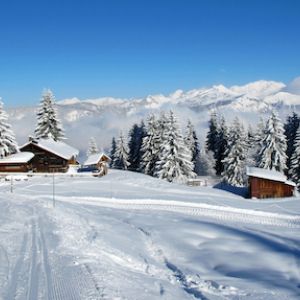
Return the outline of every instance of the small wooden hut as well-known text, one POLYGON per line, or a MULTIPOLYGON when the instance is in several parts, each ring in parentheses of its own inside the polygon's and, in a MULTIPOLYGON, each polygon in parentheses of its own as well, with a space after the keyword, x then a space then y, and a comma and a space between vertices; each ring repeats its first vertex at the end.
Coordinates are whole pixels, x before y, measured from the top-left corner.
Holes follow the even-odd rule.
POLYGON ((103 153, 97 153, 89 156, 83 165, 83 168, 87 168, 97 170, 102 174, 100 175, 106 175, 108 171, 108 169, 107 165, 111 159, 110 158, 109 156, 103 153))
POLYGON ((20 152, 16 153, 0 159, 0 172, 6 173, 11 172, 27 172, 32 170, 32 161, 34 157, 34 154, 30 152, 20 152))
POLYGON ((80 151, 72 147, 61 141, 55 141, 50 138, 46 139, 32 139, 27 143, 20 148, 21 152, 28 151, 33 153, 34 157, 31 162, 33 172, 44 172, 48 173, 59 172, 67 172, 70 165, 78 164, 76 159, 80 151))
POLYGON ((249 178, 249 194, 250 198, 257 198, 261 199, 266 198, 271 198, 292 197, 295 193, 295 189, 296 185, 294 182, 287 180, 287 177, 283 174, 274 170, 270 170, 252 167, 247 167, 247 174, 249 178))

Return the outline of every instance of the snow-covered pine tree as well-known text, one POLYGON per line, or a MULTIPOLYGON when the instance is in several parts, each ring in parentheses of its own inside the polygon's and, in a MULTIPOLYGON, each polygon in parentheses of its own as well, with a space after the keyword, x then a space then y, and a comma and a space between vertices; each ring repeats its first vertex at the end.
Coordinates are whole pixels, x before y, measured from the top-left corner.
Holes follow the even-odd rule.
POLYGON ((180 131, 178 126, 176 117, 172 111, 170 111, 168 125, 168 131, 166 134, 164 142, 162 146, 162 151, 159 162, 157 161, 156 165, 159 166, 158 177, 166 180, 170 182, 185 182, 188 178, 193 178, 197 175, 193 172, 194 166, 191 160, 192 156, 191 152, 185 144, 183 137, 180 131))
MULTIPOLYGON (((247 163, 246 161, 247 166, 252 166, 252 167, 256 166, 256 157, 258 149, 257 147, 259 144, 258 139, 260 142, 260 139, 261 133, 257 133, 257 131, 253 129, 254 128, 250 125, 249 124, 247 136, 248 148, 247 163)), ((261 131, 263 130, 262 128, 261 131)))
POLYGON ((296 135, 294 143, 294 151, 291 157, 289 173, 289 177, 296 183, 298 191, 299 189, 300 191, 300 124, 299 126, 296 135))
POLYGON ((216 150, 214 154, 215 160, 215 165, 216 173, 217 175, 221 175, 224 169, 224 165, 223 161, 226 155, 225 155, 228 145, 228 131, 227 126, 225 120, 223 116, 222 117, 221 115, 219 124, 217 130, 216 146, 216 150))
POLYGON ((37 123, 35 131, 35 136, 38 138, 51 138, 56 141, 64 139, 64 132, 60 121, 57 115, 57 112, 55 108, 55 99, 53 93, 49 90, 45 90, 42 97, 39 109, 37 113, 37 123))
POLYGON ((0 98, 0 158, 3 158, 11 154, 18 152, 18 146, 16 141, 15 136, 11 128, 11 126, 8 122, 8 116, 6 112, 4 111, 3 107, 3 103, 0 98))
POLYGON ((199 160, 199 145, 197 135, 194 127, 190 120, 188 120, 188 122, 186 130, 186 134, 184 139, 187 146, 190 150, 192 154, 192 162, 194 165, 194 170, 193 170, 197 175, 197 169, 200 167, 198 166, 199 160))
POLYGON ((127 170, 129 165, 130 165, 129 160, 128 150, 127 143, 124 136, 122 132, 120 132, 120 134, 116 144, 116 150, 114 159, 113 164, 113 168, 127 170))
POLYGON ((116 147, 116 141, 114 136, 112 139, 110 154, 111 161, 110 162, 110 167, 113 167, 113 163, 115 159, 116 147))
POLYGON ((87 157, 91 156, 93 154, 99 153, 99 151, 96 141, 94 137, 91 137, 89 141, 89 145, 86 155, 87 153, 87 157))
POLYGON ((265 128, 265 123, 264 118, 260 117, 259 121, 254 131, 251 126, 249 129, 251 132, 248 131, 248 149, 247 162, 247 166, 257 166, 258 164, 258 159, 261 146, 261 141, 263 140, 265 128))
POLYGON ((199 153, 199 156, 197 164, 198 165, 197 170, 197 175, 204 176, 214 176, 216 175, 215 170, 215 161, 214 157, 213 152, 209 151, 205 151, 205 149, 201 149, 199 153))
POLYGON ((247 137, 241 124, 238 118, 235 118, 229 134, 228 141, 228 148, 226 152, 226 156, 223 161, 224 165, 224 170, 222 174, 222 181, 231 185, 240 187, 245 185, 245 174, 247 151, 247 137))
POLYGON ((294 142, 294 151, 291 157, 290 167, 289 171, 289 175, 294 182, 295 182, 299 191, 300 187, 300 125, 298 128, 294 142))
POLYGON ((210 151, 214 153, 214 157, 216 158, 218 149, 217 147, 218 141, 218 127, 219 129, 218 120, 218 116, 216 111, 212 111, 210 116, 209 125, 209 129, 207 133, 206 140, 206 147, 207 151, 210 151))
POLYGON ((143 153, 142 151, 142 147, 143 139, 146 135, 146 131, 145 126, 143 120, 140 125, 136 124, 135 123, 129 133, 129 141, 128 145, 129 149, 129 154, 130 170, 137 171, 141 171, 141 162, 143 153))
POLYGON ((286 169, 286 158, 287 160, 286 151, 286 138, 284 133, 283 125, 277 114, 274 110, 271 115, 266 124, 265 130, 264 131, 264 135, 260 143, 260 148, 258 154, 258 167, 271 170, 276 170, 283 173, 286 169))
POLYGON ((247 139, 249 146, 253 145, 254 142, 255 144, 256 139, 256 135, 251 124, 249 124, 247 134, 247 139))
POLYGON ((158 159, 158 154, 161 146, 160 144, 161 134, 158 127, 158 124, 153 114, 150 114, 147 120, 146 132, 146 136, 143 139, 143 141, 141 151, 143 152, 141 165, 142 167, 143 172, 148 175, 154 176, 156 163, 158 159))
POLYGON ((165 137, 166 133, 168 130, 168 123, 169 121, 167 116, 165 112, 163 111, 162 111, 157 121, 157 128, 160 135, 160 139, 162 144, 165 137))
POLYGON ((295 150, 295 142, 297 131, 299 127, 300 122, 300 118, 297 113, 293 112, 293 114, 287 117, 286 123, 284 125, 285 134, 287 142, 287 147, 286 151, 287 159, 286 165, 287 163, 287 169, 289 170, 291 166, 291 158, 295 150))

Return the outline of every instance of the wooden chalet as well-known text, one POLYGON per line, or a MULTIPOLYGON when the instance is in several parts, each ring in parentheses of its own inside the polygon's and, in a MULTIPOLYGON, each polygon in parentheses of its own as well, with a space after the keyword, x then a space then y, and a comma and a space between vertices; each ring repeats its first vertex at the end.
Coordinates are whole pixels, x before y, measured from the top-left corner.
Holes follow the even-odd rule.
POLYGON ((55 141, 50 138, 46 139, 32 139, 27 143, 20 148, 20 151, 24 152, 33 152, 34 156, 31 162, 33 172, 44 172, 48 173, 59 172, 67 172, 70 165, 78 164, 76 159, 80 151, 72 147, 61 141, 55 141))
POLYGON ((20 152, 16 153, 0 159, 0 172, 6 173, 11 172, 27 172, 32 170, 32 161, 34 157, 34 154, 30 152, 20 152))
POLYGON ((277 171, 258 168, 252 167, 247 167, 247 174, 249 178, 249 194, 250 198, 260 198, 258 199, 270 198, 292 197, 295 193, 296 184, 294 182, 287 180, 287 177, 283 174, 277 171))
POLYGON ((83 167, 88 167, 96 169, 98 169, 101 174, 102 175, 106 175, 108 171, 108 169, 107 165, 110 161, 111 160, 110 157, 103 153, 98 153, 90 155, 83 165, 83 167))

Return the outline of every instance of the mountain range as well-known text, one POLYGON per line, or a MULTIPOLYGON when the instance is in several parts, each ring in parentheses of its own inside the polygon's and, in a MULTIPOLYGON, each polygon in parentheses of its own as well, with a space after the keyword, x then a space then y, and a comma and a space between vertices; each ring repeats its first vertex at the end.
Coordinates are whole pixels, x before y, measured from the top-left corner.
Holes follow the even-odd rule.
MULTIPOLYGON (((77 98, 65 99, 57 102, 57 109, 70 142, 79 148, 83 153, 86 149, 89 138, 94 135, 100 147, 108 149, 112 136, 117 136, 120 129, 127 131, 134 122, 138 122, 152 112, 173 109, 178 115, 184 126, 187 119, 191 119, 199 133, 200 138, 205 136, 205 130, 210 111, 214 109, 225 115, 226 119, 230 120, 237 115, 248 124, 255 124, 260 116, 265 116, 273 109, 277 109, 282 117, 291 110, 300 111, 300 95, 292 93, 284 83, 280 82, 261 80, 244 85, 227 87, 223 85, 217 85, 186 91, 178 90, 169 95, 158 94, 136 99, 126 99, 107 97, 102 98, 81 100, 77 98)), ((20 107, 8 110, 18 139, 24 143, 28 136, 34 132, 36 107, 20 107)))

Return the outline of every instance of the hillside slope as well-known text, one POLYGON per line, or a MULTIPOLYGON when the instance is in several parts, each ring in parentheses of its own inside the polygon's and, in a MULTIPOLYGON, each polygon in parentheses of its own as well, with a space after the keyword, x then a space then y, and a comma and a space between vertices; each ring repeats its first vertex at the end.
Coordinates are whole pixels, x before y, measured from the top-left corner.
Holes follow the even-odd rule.
POLYGON ((55 177, 55 207, 53 207, 52 178, 30 178, 28 182, 15 182, 14 193, 10 194, 10 182, 1 182, 0 203, 1 207, 0 216, 1 225, 0 238, 0 298, 5 300, 12 299, 150 299, 267 299, 298 299, 300 295, 299 285, 300 279, 299 269, 300 257, 299 238, 300 214, 299 199, 254 201, 245 199, 210 187, 190 187, 172 184, 140 174, 112 170, 108 176, 101 178, 85 178, 55 177))

